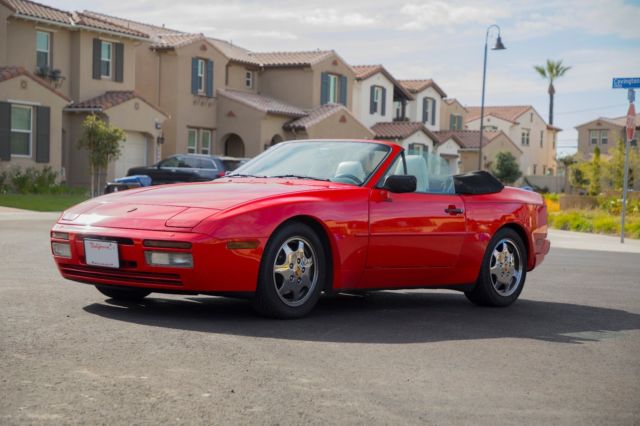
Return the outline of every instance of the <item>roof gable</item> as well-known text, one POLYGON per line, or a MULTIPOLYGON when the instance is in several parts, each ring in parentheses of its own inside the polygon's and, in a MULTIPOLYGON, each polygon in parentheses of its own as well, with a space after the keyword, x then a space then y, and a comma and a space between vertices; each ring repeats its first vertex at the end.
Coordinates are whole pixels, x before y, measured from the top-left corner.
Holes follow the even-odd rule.
POLYGON ((138 93, 132 90, 128 90, 124 91, 108 91, 98 96, 73 104, 64 109, 70 111, 89 111, 102 112, 133 99, 138 99, 140 100, 167 117, 171 117, 166 112, 162 111, 159 107, 148 101, 138 93))
POLYGON ((332 103, 318 106, 310 111, 304 116, 284 124, 282 129, 289 130, 306 130, 318 124, 339 112, 347 115, 356 121, 358 121, 348 109, 341 104, 330 104, 332 103))
POLYGON ((413 95, 381 65, 356 65, 352 66, 353 69, 356 75, 357 80, 363 81, 377 74, 382 74, 394 87, 402 96, 408 100, 414 99, 413 95))
POLYGON ((376 138, 387 139, 405 139, 419 131, 421 131, 426 134, 429 138, 435 142, 437 142, 438 138, 435 134, 425 127, 422 122, 397 121, 393 122, 380 122, 375 124, 371 129, 374 133, 376 138))
POLYGON ((44 80, 30 72, 21 66, 9 66, 7 67, 0 67, 0 82, 7 81, 20 76, 24 76, 34 81, 48 90, 54 93, 68 102, 72 100, 62 93, 52 87, 44 80))
MULTIPOLYGON (((493 116, 514 124, 516 124, 519 117, 531 110, 539 116, 532 105, 519 105, 515 106, 484 106, 484 116, 493 116)), ((464 122, 469 122, 474 121, 480 118, 481 111, 481 107, 471 106, 466 108, 469 113, 464 122)), ((542 117, 540 117, 543 121, 542 117)))
POLYGON ((301 117, 307 115, 304 111, 294 106, 270 97, 259 95, 254 93, 227 89, 219 89, 218 93, 227 98, 233 100, 260 111, 267 113, 295 117, 301 117))
POLYGON ((410 80, 399 80, 399 83, 407 90, 411 93, 414 94, 420 93, 430 87, 431 87, 443 98, 447 96, 445 92, 431 79, 412 79, 410 80))
MULTIPOLYGON (((437 136, 440 144, 445 142, 450 138, 455 140, 464 149, 470 149, 474 150, 479 148, 480 144, 480 130, 458 130, 454 131, 450 130, 444 131, 436 131, 435 133, 437 136)), ((484 130, 482 137, 482 145, 483 147, 488 145, 502 136, 512 144, 519 152, 523 151, 502 131, 490 131, 484 130)))

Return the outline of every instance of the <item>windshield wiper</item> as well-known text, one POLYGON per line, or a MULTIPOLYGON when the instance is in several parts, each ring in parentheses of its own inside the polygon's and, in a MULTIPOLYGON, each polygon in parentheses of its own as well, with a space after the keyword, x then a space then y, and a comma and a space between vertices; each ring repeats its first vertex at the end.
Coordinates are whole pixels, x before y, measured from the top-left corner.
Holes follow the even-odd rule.
POLYGON ((321 181, 330 181, 329 179, 325 179, 311 176, 300 175, 292 174, 286 174, 282 175, 278 175, 270 176, 268 177, 275 178, 290 178, 305 179, 321 181))
POLYGON ((250 174, 229 174, 224 176, 225 177, 243 177, 260 178, 266 178, 267 176, 254 175, 250 174))

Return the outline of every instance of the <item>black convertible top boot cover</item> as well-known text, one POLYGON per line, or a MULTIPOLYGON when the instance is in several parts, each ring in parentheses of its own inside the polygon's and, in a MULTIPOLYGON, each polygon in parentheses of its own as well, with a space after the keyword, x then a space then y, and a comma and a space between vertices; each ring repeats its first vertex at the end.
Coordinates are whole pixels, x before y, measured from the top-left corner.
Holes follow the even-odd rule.
POLYGON ((486 171, 475 171, 469 173, 453 176, 455 191, 456 194, 463 194, 474 195, 496 193, 501 191, 505 186, 495 177, 490 173, 486 171))

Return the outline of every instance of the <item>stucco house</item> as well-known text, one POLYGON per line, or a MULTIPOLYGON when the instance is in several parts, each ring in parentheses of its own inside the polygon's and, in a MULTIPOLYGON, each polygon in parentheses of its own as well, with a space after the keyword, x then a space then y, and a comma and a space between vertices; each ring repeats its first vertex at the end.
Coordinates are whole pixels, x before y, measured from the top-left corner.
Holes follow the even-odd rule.
POLYGON ((444 98, 446 98, 446 93, 431 79, 421 79, 417 80, 399 80, 400 83, 415 99, 408 101, 406 115, 409 121, 418 122, 422 122, 429 130, 434 131, 440 130, 441 105, 444 98))
MULTIPOLYGON (((601 117, 579 125, 574 128, 578 131, 578 153, 581 158, 586 160, 590 159, 593 154, 595 147, 599 147, 602 156, 608 156, 610 147, 614 147, 618 141, 626 142, 626 116, 611 118, 601 117)), ((638 132, 640 129, 640 114, 636 114, 636 137, 629 145, 638 152, 638 132)))
MULTIPOLYGON (((439 139, 439 143, 443 145, 455 143, 459 146, 458 152, 458 172, 463 173, 478 170, 478 159, 480 143, 480 132, 471 130, 448 130, 435 132, 436 137, 439 139)), ((521 149, 502 131, 485 131, 482 136, 483 158, 483 169, 490 169, 498 152, 510 152, 519 160, 523 153, 521 149)))
MULTIPOLYGON (((502 131, 513 141, 517 144, 522 153, 520 160, 520 168, 525 176, 555 175, 557 170, 556 157, 556 146, 557 134, 561 129, 548 125, 536 110, 530 105, 523 105, 519 106, 485 106, 484 131, 502 131)), ((480 130, 480 107, 467 107, 468 113, 465 120, 465 130, 480 130)))
POLYGON ((357 65, 352 67, 356 73, 356 80, 354 86, 353 101, 353 110, 355 114, 366 126, 371 127, 380 122, 387 122, 405 120, 407 103, 415 98, 381 65, 357 65))
POLYGON ((456 98, 446 98, 441 102, 440 123, 440 130, 464 130, 465 118, 469 112, 456 98))
MULTIPOLYGON (((98 114, 105 120, 125 131, 126 141, 122 143, 123 155, 110 166, 107 178, 111 178, 132 165, 155 155, 156 149, 157 126, 167 118, 167 114, 136 91, 136 67, 135 50, 137 44, 147 42, 148 38, 144 33, 97 18, 83 12, 68 12, 26 0, 0 0, 0 65, 3 69, 4 80, 0 84, 0 100, 11 106, 2 106, 2 111, 11 111, 9 139, 0 138, 0 151, 9 163, 23 166, 49 164, 66 181, 74 185, 89 185, 89 165, 87 152, 76 149, 75 143, 82 133, 81 123, 88 114, 98 114), (44 154, 48 139, 48 162, 44 154), (31 149, 26 149, 27 141, 31 144, 31 149)), ((0 119, 7 123, 6 116, 0 119)))

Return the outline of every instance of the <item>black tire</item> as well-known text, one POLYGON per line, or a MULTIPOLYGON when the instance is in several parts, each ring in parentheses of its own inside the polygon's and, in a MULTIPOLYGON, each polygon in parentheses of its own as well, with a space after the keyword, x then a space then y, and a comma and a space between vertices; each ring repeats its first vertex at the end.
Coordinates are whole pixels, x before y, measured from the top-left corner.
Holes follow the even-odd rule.
POLYGON ((303 223, 293 222, 283 226, 274 233, 267 244, 261 261, 256 292, 252 302, 254 309, 263 315, 275 318, 287 319, 303 317, 309 313, 315 306, 326 283, 327 278, 327 255, 320 239, 313 229, 303 223), (284 246, 297 248, 300 241, 304 242, 302 252, 298 249, 287 254, 284 246))
POLYGON ((150 294, 152 292, 147 290, 136 288, 132 288, 118 287, 103 285, 96 285, 97 290, 104 295, 118 301, 136 302, 140 301, 150 294))
MULTIPOLYGON (((516 301, 523 289, 526 279, 528 254, 522 239, 517 232, 509 228, 503 228, 498 231, 490 241, 482 261, 481 270, 476 284, 473 290, 464 293, 471 302, 482 306, 505 307, 516 301), (519 276, 511 275, 513 272, 503 272, 498 263, 499 259, 494 256, 494 251, 501 253, 504 249, 506 244, 507 251, 512 250, 509 255, 517 254, 517 259, 514 255, 514 270, 519 271, 519 276), (510 285, 500 281, 500 278, 511 283, 510 285), (492 274, 492 266, 497 267, 492 274)), ((509 263, 507 258, 505 268, 509 269, 509 263)))

